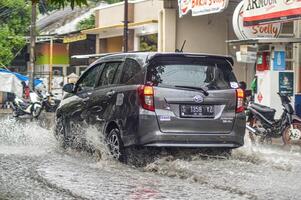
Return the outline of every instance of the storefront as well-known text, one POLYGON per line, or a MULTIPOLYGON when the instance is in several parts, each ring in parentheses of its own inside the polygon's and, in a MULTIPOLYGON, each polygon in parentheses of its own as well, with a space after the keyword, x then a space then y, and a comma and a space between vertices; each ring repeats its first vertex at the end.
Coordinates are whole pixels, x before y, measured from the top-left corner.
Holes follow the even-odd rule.
MULTIPOLYGON (((185 40, 184 52, 216 54, 232 55, 235 59, 242 55, 236 53, 240 51, 240 45, 231 45, 225 41, 237 40, 237 34, 235 34, 233 27, 233 13, 240 1, 215 1, 211 4, 206 1, 187 1, 167 0, 163 1, 157 0, 140 0, 129 2, 129 51, 152 50, 162 52, 173 52, 177 49, 181 49, 185 40)), ((123 3, 118 3, 96 10, 96 28, 83 31, 84 34, 96 34, 96 53, 118 52, 122 52, 123 18, 123 11, 124 7, 123 3)), ((251 33, 256 36, 290 38, 301 32, 296 30, 294 23, 290 22, 284 24, 260 26, 251 28, 251 33)), ((299 73, 295 73, 299 70, 297 59, 299 48, 296 48, 297 43, 287 43, 284 48, 281 47, 280 51, 285 51, 285 70, 290 70, 294 72, 294 93, 300 91, 299 73)), ((246 81, 249 86, 256 73, 255 65, 257 53, 257 47, 255 43, 256 52, 252 54, 254 58, 246 62, 236 61, 234 65, 234 71, 239 81, 246 81)), ((263 52, 271 49, 262 44, 260 52, 263 52)), ((275 51, 280 47, 276 44, 275 51)))
MULTIPOLYGON (((230 55, 235 56, 235 51, 224 41, 236 39, 232 26, 232 15, 237 3, 225 1, 226 2, 220 6, 221 1, 216 1, 218 10, 214 7, 215 11, 210 14, 204 15, 198 15, 199 9, 190 11, 184 14, 182 13, 177 0, 140 0, 129 2, 129 51, 146 51, 173 52, 177 49, 181 49, 185 39, 186 41, 183 51, 187 52, 230 55)), ((86 34, 92 34, 96 35, 96 53, 122 52, 123 20, 123 11, 124 7, 123 3, 118 3, 101 8, 96 11, 96 28, 83 31, 82 32, 86 34)), ((244 80, 250 83, 255 73, 253 68, 247 67, 245 64, 235 63, 234 70, 239 80, 244 80)))
POLYGON ((247 62, 250 57, 255 59, 250 61, 255 64, 257 83, 257 90, 254 95, 256 103, 262 104, 277 109, 276 118, 279 118, 282 111, 282 106, 278 93, 285 94, 292 97, 292 103, 297 105, 296 110, 297 112, 301 110, 301 107, 297 108, 300 103, 298 98, 301 89, 300 72, 300 45, 301 41, 300 34, 300 22, 296 21, 292 22, 293 19, 299 19, 301 12, 294 12, 301 7, 301 3, 293 2, 288 4, 274 1, 272 5, 264 5, 257 7, 253 5, 255 3, 246 0, 240 3, 235 10, 233 17, 233 28, 238 39, 230 42, 237 50, 237 58, 241 61, 247 62))

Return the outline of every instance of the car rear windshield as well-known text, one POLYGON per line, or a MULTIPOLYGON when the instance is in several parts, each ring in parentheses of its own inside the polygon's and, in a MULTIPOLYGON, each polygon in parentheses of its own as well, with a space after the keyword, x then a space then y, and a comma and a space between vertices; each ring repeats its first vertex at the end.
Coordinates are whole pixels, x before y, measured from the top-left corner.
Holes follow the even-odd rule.
POLYGON ((210 90, 228 89, 231 88, 231 82, 235 82, 237 81, 231 69, 232 68, 223 68, 220 64, 214 63, 191 63, 183 62, 185 63, 165 62, 161 62, 155 64, 148 69, 147 81, 156 86, 169 87, 181 86, 192 87, 206 87, 210 90))

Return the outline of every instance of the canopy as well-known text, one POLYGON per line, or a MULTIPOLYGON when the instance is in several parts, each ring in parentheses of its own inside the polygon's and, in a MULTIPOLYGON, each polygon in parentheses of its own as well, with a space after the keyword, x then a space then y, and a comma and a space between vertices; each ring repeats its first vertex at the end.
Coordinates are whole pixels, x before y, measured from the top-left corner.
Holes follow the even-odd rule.
MULTIPOLYGON (((2 69, 0 67, 0 73, 7 73, 15 75, 20 81, 22 81, 26 82, 27 85, 29 81, 29 77, 22 75, 18 73, 9 71, 10 70, 2 69)), ((34 81, 34 85, 35 87, 40 84, 44 82, 43 81, 38 79, 35 79, 34 81)))
MULTIPOLYGON (((0 92, 8 92, 13 93, 18 96, 21 97, 22 97, 23 91, 23 87, 21 82, 24 81, 27 85, 30 79, 26 76, 22 75, 18 73, 12 72, 8 70, 0 68, 0 92)), ((35 79, 34 82, 35 88, 44 82, 41 80, 35 79)))
POLYGON ((23 87, 20 80, 13 74, 12 73, 8 73, 0 71, 0 91, 3 92, 8 92, 13 93, 17 96, 22 97, 23 91, 23 87))

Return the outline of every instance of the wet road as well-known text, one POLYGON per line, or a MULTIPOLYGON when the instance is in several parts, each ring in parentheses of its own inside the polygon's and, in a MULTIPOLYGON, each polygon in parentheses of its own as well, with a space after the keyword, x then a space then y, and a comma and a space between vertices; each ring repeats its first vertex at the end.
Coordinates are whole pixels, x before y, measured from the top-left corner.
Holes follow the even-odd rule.
MULTIPOLYGON (((52 134, 51 129, 42 128, 41 123, 17 121, 8 117, 0 118, 0 199, 224 199, 301 199, 301 151, 297 150, 290 152, 278 148, 266 147, 253 147, 247 144, 245 147, 235 150, 230 158, 222 158, 210 157, 200 154, 187 155, 187 152, 177 155, 160 155, 158 159, 144 167, 137 168, 121 164, 105 156, 100 159, 87 153, 73 150, 64 150, 59 147, 52 134)), ((99 133, 92 128, 88 130, 90 141, 101 150, 103 145, 95 139, 99 133)))

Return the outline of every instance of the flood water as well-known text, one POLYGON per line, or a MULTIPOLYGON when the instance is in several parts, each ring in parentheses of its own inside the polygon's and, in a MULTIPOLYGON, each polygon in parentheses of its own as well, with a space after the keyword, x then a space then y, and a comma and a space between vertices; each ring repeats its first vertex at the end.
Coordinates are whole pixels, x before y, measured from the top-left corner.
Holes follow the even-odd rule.
POLYGON ((66 150, 61 148, 53 135, 51 127, 40 122, 27 120, 16 120, 7 116, 0 118, 0 199, 134 199, 247 199, 301 199, 301 151, 297 149, 291 151, 271 146, 251 146, 247 139, 244 147, 234 150, 231 157, 216 156, 186 151, 173 154, 163 152, 153 161, 142 167, 122 164, 115 161, 105 154, 105 148, 100 139, 99 133, 93 128, 89 128, 87 138, 96 148, 101 150, 102 156, 71 150, 66 150))

